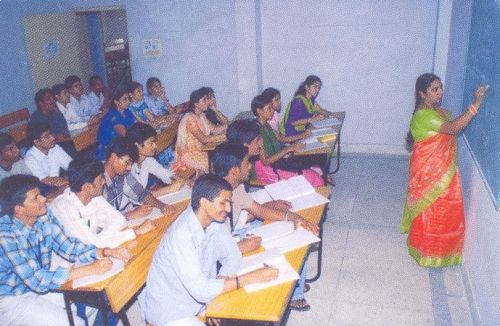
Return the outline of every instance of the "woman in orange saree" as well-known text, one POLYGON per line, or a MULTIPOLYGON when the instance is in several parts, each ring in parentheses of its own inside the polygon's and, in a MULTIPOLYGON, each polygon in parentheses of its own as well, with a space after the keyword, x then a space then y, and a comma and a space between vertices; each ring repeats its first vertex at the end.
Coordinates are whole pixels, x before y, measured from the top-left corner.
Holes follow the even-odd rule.
POLYGON ((452 119, 450 113, 439 107, 443 93, 441 80, 434 74, 423 74, 417 80, 415 90, 416 101, 415 110, 410 125, 410 132, 414 142, 410 159, 408 190, 402 220, 401 231, 408 234, 407 242, 410 254, 420 266, 436 268, 460 264, 465 230, 463 200, 457 164, 457 146, 456 137, 472 120, 481 104, 488 86, 480 86, 476 91, 474 100, 464 112, 456 119, 452 119))

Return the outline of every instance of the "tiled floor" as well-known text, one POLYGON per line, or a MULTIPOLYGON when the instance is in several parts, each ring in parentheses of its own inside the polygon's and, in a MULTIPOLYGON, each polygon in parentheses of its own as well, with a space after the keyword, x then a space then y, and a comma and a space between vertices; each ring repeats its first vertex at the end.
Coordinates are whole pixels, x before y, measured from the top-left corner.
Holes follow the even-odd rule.
MULTIPOLYGON (((430 270, 418 267, 407 254, 406 237, 398 232, 407 179, 407 158, 397 157, 343 155, 340 170, 335 177, 337 185, 332 189, 332 198, 324 228, 323 242, 324 248, 322 277, 316 282, 311 284, 311 290, 305 295, 312 308, 309 312, 291 312, 287 324, 293 326, 312 325, 316 326, 335 325, 473 325, 459 267, 440 270, 430 270)), ((137 304, 134 304, 128 314, 132 325, 141 325, 137 304)), ((314 274, 316 253, 312 253, 309 259, 310 275, 314 274)))
MULTIPOLYGON (((323 243, 324 247, 323 274, 317 282, 311 284, 311 289, 306 298, 313 308, 308 312, 292 312, 286 325, 473 325, 462 281, 460 268, 430 270, 418 267, 407 253, 406 236, 399 233, 399 226, 405 193, 407 173, 407 157, 347 155, 342 158, 341 168, 335 177, 337 185, 332 188, 332 198, 324 228, 323 243)), ((312 254, 309 260, 310 275, 314 273, 316 254, 312 254)))

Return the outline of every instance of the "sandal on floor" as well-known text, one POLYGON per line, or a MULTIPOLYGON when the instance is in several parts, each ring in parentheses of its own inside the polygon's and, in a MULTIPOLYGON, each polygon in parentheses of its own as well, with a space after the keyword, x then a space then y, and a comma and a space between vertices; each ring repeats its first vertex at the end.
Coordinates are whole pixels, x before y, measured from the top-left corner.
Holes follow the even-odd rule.
POLYGON ((289 304, 289 306, 291 310, 300 311, 309 311, 311 307, 307 302, 305 299, 299 299, 295 300, 291 300, 289 304))
POLYGON ((311 286, 307 283, 305 283, 303 291, 303 293, 306 293, 310 290, 311 286))

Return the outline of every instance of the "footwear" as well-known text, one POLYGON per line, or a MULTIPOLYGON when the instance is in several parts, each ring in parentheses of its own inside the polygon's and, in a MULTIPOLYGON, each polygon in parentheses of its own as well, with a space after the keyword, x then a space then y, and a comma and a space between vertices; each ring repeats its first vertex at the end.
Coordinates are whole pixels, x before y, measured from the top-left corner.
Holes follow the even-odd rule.
POLYGON ((295 300, 291 300, 289 304, 289 306, 291 310, 300 311, 309 311, 311 307, 307 302, 305 299, 299 299, 295 300))
POLYGON ((307 283, 305 283, 303 291, 303 293, 307 293, 311 288, 311 286, 307 283))

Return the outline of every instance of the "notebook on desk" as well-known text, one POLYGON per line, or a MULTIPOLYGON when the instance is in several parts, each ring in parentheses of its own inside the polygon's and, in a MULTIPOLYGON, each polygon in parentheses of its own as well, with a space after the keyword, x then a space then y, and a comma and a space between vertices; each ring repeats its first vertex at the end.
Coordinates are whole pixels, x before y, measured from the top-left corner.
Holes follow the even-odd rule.
POLYGON ((124 265, 123 261, 114 258, 110 258, 112 265, 111 269, 106 272, 102 274, 93 275, 89 275, 78 279, 73 280, 73 288, 84 287, 104 280, 109 278, 119 273, 124 269, 124 265))
POLYGON ((334 117, 330 117, 319 121, 317 121, 313 122, 312 125, 314 128, 319 128, 330 127, 340 125, 343 123, 338 119, 334 117))
POLYGON ((264 189, 251 193, 250 194, 255 201, 261 204, 274 200, 284 200, 289 201, 292 205, 291 211, 294 212, 328 203, 329 199, 316 192, 313 186, 307 181, 303 175, 298 175, 286 180, 282 180, 265 186, 264 189))
POLYGON ((295 229, 293 221, 280 221, 266 224, 251 230, 252 234, 262 237, 262 246, 268 250, 278 250, 282 253, 284 253, 306 246, 310 244, 319 242, 321 239, 309 231, 301 228, 295 229))
MULTIPOLYGON (((186 186, 185 186, 178 191, 167 194, 156 198, 165 204, 170 204, 172 205, 182 201, 190 199, 191 195, 192 189, 186 186)), ((133 227, 137 226, 141 224, 147 220, 154 220, 159 218, 163 216, 161 210, 155 207, 149 214, 143 217, 135 219, 128 220, 127 223, 128 227, 133 227)))

